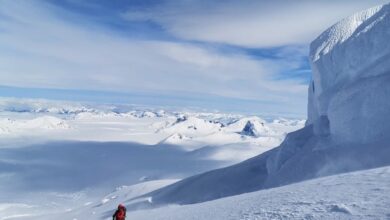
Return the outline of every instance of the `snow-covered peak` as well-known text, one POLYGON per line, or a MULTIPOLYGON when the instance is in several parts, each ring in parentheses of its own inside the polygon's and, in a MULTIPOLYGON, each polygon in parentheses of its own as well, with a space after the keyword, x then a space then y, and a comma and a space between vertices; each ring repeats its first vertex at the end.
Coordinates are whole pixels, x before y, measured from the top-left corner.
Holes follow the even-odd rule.
POLYGON ((266 125, 266 123, 258 121, 255 120, 255 121, 248 120, 240 133, 242 135, 256 137, 276 134, 275 133, 275 131, 274 131, 266 125))
POLYGON ((18 120, 11 119, 7 118, 3 119, 0 119, 0 134, 15 133, 21 133, 25 132, 30 133, 38 130, 47 129, 53 130, 62 129, 68 129, 72 127, 64 120, 56 117, 50 116, 42 116, 33 119, 23 120, 18 119, 18 120))
POLYGON ((259 124, 266 124, 267 122, 261 118, 256 116, 253 116, 249 117, 243 117, 230 122, 231 123, 228 123, 224 129, 233 132, 241 132, 248 122, 259 124))
POLYGON ((32 129, 35 128, 56 129, 67 129, 71 127, 63 120, 59 118, 51 116, 42 116, 25 122, 24 128, 28 128, 32 129))
POLYGON ((219 123, 215 123, 212 121, 207 120, 191 116, 190 117, 184 116, 186 117, 179 117, 173 125, 164 129, 164 131, 169 132, 178 132, 183 134, 184 135, 202 134, 201 135, 207 134, 211 134, 216 132, 220 130, 222 125, 219 123))
POLYGON ((242 135, 251 136, 257 136, 257 131, 254 124, 250 121, 248 121, 245 126, 241 132, 242 135))

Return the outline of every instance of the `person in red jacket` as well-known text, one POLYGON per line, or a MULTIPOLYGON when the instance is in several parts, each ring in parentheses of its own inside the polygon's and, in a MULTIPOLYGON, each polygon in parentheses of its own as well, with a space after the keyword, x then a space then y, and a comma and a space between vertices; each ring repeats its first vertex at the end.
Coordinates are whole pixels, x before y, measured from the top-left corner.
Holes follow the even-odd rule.
POLYGON ((113 216, 113 220, 125 220, 126 216, 126 209, 124 205, 120 204, 119 203, 118 208, 115 212, 113 216))

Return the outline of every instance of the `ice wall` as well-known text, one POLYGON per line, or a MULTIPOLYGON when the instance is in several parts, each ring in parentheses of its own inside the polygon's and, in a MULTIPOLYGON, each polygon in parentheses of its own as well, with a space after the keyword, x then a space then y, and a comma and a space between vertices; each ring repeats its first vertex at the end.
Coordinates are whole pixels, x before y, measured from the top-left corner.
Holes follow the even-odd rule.
POLYGON ((339 22, 327 30, 311 43, 310 56, 313 75, 313 80, 309 89, 308 124, 314 124, 315 133, 320 135, 328 133, 338 142, 368 143, 374 141, 389 139, 390 125, 386 122, 390 120, 390 43, 390 4, 372 8, 358 13, 339 22))

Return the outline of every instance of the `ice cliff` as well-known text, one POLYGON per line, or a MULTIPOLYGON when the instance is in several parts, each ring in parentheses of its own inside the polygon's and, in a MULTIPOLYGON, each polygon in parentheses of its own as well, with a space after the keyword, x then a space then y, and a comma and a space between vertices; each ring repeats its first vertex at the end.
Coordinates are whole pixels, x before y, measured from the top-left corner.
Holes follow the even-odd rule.
POLYGON ((389 82, 390 76, 390 5, 385 5, 372 8, 354 15, 341 21, 324 32, 311 45, 310 52, 313 80, 309 90, 308 124, 314 124, 316 134, 330 133, 333 139, 344 142, 367 143, 385 138, 390 131, 390 124, 386 123, 390 107, 388 99, 390 92, 389 82))

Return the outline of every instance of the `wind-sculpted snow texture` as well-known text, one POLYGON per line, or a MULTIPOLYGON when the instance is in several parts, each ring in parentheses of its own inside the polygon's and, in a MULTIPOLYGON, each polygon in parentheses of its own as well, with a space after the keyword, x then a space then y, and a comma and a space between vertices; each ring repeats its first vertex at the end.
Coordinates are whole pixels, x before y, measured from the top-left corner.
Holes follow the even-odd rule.
POLYGON ((390 129, 389 119, 390 105, 388 98, 390 94, 390 4, 363 11, 343 20, 321 34, 311 45, 310 55, 313 72, 313 80, 309 89, 309 96, 308 119, 305 128, 289 134, 280 146, 256 157, 230 167, 216 170, 186 179, 147 195, 153 197, 153 205, 172 203, 185 204, 201 202, 219 198, 287 184, 313 178, 339 173, 382 166, 390 164, 390 149, 388 145, 390 129))

